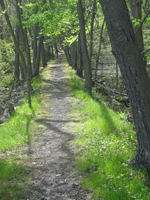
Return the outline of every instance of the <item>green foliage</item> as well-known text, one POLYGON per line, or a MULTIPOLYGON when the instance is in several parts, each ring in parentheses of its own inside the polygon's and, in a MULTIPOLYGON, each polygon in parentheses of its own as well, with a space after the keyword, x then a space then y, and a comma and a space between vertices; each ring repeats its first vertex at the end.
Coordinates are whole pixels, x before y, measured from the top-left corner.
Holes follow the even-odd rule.
POLYGON ((147 179, 145 171, 139 171, 133 170, 128 164, 128 160, 132 158, 135 152, 136 146, 136 135, 133 129, 133 125, 126 121, 126 116, 122 113, 116 113, 100 102, 100 96, 98 101, 93 99, 86 93, 82 91, 82 86, 79 90, 79 85, 82 84, 79 79, 71 76, 70 82, 69 82, 72 86, 72 92, 75 96, 76 101, 78 99, 82 99, 82 103, 80 102, 81 106, 75 106, 74 111, 76 113, 76 117, 80 117, 82 121, 78 123, 76 130, 78 133, 78 137, 76 141, 76 148, 78 152, 75 163, 80 171, 85 173, 85 178, 82 178, 81 182, 84 189, 93 190, 93 199, 121 199, 125 200, 132 199, 140 199, 146 200, 150 198, 150 190, 145 183, 146 183, 147 179))
POLYGON ((132 22, 134 25, 134 27, 139 27, 142 21, 141 19, 138 19, 131 17, 132 22))
POLYGON ((119 102, 120 101, 122 100, 122 96, 121 95, 117 95, 116 98, 119 102))
POLYGON ((31 27, 38 23, 41 29, 40 31, 43 35, 50 36, 55 36, 60 35, 65 32, 65 43, 68 42, 72 41, 72 38, 70 38, 70 35, 75 34, 79 30, 78 25, 78 17, 76 7, 76 0, 64 1, 54 1, 51 3, 45 3, 45 5, 42 1, 38 0, 40 1, 36 1, 36 3, 30 3, 26 4, 26 12, 23 13, 23 17, 24 21, 23 20, 24 27, 30 28, 31 27), (68 36, 67 34, 68 31, 68 36), (68 37, 68 41, 67 40, 68 37))
POLYGON ((12 76, 14 65, 13 67, 14 61, 14 52, 13 48, 12 43, 9 43, 4 40, 0 40, 0 81, 1 79, 0 83, 0 87, 7 87, 12 83, 13 79, 13 74, 12 76))

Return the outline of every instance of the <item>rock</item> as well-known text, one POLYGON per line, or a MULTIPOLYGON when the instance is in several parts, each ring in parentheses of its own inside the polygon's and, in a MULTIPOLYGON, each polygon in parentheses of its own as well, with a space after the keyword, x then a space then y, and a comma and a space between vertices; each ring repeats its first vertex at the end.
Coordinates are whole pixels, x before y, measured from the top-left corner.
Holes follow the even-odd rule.
POLYGON ((0 107, 0 113, 4 111, 4 108, 1 104, 0 107))
POLYGON ((3 116, 1 119, 0 117, 0 124, 3 124, 5 120, 3 116))
POLYGON ((4 111, 3 115, 5 118, 9 118, 10 117, 9 108, 6 108, 4 111))
POLYGON ((8 107, 10 115, 13 115, 11 114, 15 111, 14 106, 11 102, 8 107))
POLYGON ((25 91, 24 87, 19 85, 20 86, 16 86, 14 90, 12 91, 12 95, 11 93, 11 89, 7 88, 0 87, 0 101, 1 99, 0 106, 0 124, 3 124, 5 120, 9 118, 15 110, 14 108, 18 106, 19 105, 21 105, 24 101, 24 95, 25 91))
POLYGON ((24 103, 25 99, 24 101, 24 98, 20 99, 19 98, 18 104, 19 106, 24 103))

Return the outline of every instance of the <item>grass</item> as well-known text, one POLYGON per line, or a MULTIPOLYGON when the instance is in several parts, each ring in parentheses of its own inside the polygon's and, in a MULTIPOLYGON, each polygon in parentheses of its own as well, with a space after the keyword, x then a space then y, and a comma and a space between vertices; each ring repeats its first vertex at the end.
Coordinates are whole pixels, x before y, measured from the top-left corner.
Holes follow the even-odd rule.
POLYGON ((32 131, 30 131, 30 127, 34 122, 34 116, 40 113, 41 108, 41 102, 42 100, 39 94, 41 87, 42 80, 39 76, 38 78, 33 78, 32 85, 34 89, 34 93, 32 95, 32 111, 28 106, 27 99, 25 95, 26 100, 23 104, 18 107, 12 117, 3 124, 0 128, 0 199, 5 200, 18 200, 25 199, 27 187, 26 183, 29 179, 30 174, 28 170, 24 165, 27 159, 25 155, 21 158, 19 154, 14 156, 12 150, 17 148, 25 143, 30 142, 32 131))
POLYGON ((40 85, 41 81, 39 78, 34 78, 33 81, 33 87, 35 88, 35 92, 34 93, 32 96, 32 109, 34 110, 31 110, 28 106, 27 100, 21 105, 16 109, 16 111, 10 119, 3 124, 0 128, 0 152, 4 151, 5 149, 9 150, 14 148, 16 145, 20 145, 24 143, 28 138, 28 136, 27 131, 28 133, 27 126, 28 121, 30 118, 30 123, 33 123, 34 121, 33 116, 37 114, 39 111, 41 100, 41 99, 39 96, 39 90, 38 85, 40 85), (33 113, 34 111, 34 115, 33 113))
POLYGON ((76 128, 78 135, 75 144, 76 149, 78 153, 76 157, 75 163, 79 171, 83 173, 85 178, 81 178, 82 188, 92 191, 93 199, 106 200, 129 200, 134 199, 145 200, 150 199, 150 189, 148 184, 148 180, 146 172, 144 171, 133 170, 129 164, 128 166, 128 160, 132 158, 135 152, 136 146, 136 135, 133 129, 133 125, 126 120, 126 116, 123 112, 116 113, 101 102, 101 97, 97 98, 96 100, 88 95, 88 94, 82 91, 83 86, 84 82, 77 77, 73 75, 75 71, 69 70, 70 80, 69 78, 69 83, 71 87, 71 93, 74 97, 73 103, 77 102, 73 110, 75 113, 76 118, 80 118, 81 120, 78 124, 76 128))
POLYGON ((19 164, 13 163, 11 163, 5 160, 0 160, 0 199, 4 200, 8 199, 9 200, 13 199, 14 200, 20 199, 24 199, 25 195, 25 192, 26 186, 25 186, 23 181, 22 181, 24 178, 24 182, 28 177, 26 168, 19 164))

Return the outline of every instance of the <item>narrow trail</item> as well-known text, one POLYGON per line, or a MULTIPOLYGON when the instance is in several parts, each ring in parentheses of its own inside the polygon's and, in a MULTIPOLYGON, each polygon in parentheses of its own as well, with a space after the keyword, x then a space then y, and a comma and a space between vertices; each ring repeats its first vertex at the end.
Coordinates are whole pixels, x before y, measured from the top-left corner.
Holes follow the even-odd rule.
POLYGON ((62 56, 60 55, 50 68, 49 71, 52 75, 49 80, 45 80, 46 86, 43 91, 47 102, 49 101, 50 106, 47 108, 47 112, 44 116, 37 117, 36 121, 39 125, 39 127, 45 127, 39 131, 38 137, 36 135, 36 140, 30 144, 29 150, 31 158, 31 165, 34 165, 33 172, 33 176, 29 184, 30 186, 30 191, 27 197, 28 200, 85 200, 92 199, 90 193, 89 195, 87 191, 83 190, 79 182, 80 178, 79 174, 74 174, 75 168, 72 163, 73 156, 73 152, 70 147, 69 142, 73 140, 75 134, 73 130, 67 130, 66 124, 69 122, 75 123, 78 121, 73 119, 69 116, 71 106, 69 102, 70 98, 68 94, 69 89, 65 82, 64 83, 65 73, 63 70, 62 61, 62 56))

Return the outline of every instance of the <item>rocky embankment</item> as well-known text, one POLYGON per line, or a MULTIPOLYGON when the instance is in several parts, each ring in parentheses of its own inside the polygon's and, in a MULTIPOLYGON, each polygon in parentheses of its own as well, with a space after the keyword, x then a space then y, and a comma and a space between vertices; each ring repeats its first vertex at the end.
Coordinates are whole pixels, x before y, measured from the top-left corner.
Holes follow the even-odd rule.
POLYGON ((0 124, 3 124, 4 123, 6 119, 8 119, 11 115, 16 109, 16 107, 20 105, 20 104, 24 102, 24 95, 25 91, 24 87, 19 85, 20 86, 15 86, 15 87, 12 91, 12 89, 0 87, 0 124))

